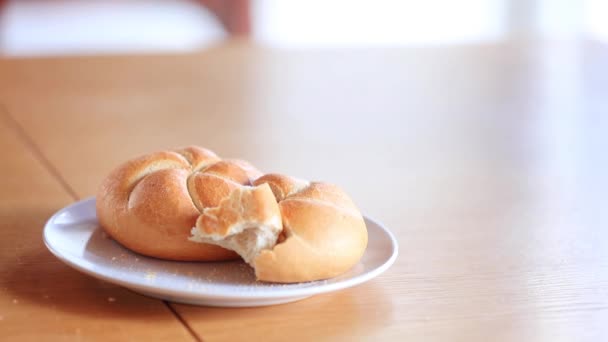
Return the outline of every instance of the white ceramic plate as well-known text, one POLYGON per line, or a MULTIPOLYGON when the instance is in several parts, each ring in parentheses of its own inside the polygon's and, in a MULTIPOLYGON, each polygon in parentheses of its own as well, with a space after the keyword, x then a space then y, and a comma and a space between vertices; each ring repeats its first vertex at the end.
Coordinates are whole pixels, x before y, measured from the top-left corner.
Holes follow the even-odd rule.
POLYGON ((95 201, 93 197, 71 205, 59 211, 49 219, 44 229, 44 240, 47 247, 53 254, 67 264, 91 276, 120 285, 145 295, 170 301, 199 305, 234 307, 271 305, 299 300, 313 295, 342 289, 360 284, 377 276, 390 267, 396 259, 398 251, 397 243, 394 237, 385 227, 369 218, 365 218, 369 235, 368 247, 360 263, 347 273, 335 278, 327 280, 293 284, 275 284, 256 281, 253 271, 248 265, 241 261, 223 262, 177 262, 160 260, 139 255, 128 250, 106 236, 98 226, 95 211, 95 201))

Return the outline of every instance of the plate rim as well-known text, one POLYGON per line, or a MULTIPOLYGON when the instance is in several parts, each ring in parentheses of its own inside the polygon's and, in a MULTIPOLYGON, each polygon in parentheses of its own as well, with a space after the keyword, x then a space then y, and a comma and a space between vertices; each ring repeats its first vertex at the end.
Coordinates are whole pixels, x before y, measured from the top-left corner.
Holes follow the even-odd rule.
MULTIPOLYGON (((49 242, 49 232, 56 218, 63 213, 77 206, 95 205, 95 197, 93 196, 72 203, 58 210, 46 222, 43 229, 43 240, 46 247, 52 254, 64 263, 73 268, 92 277, 130 289, 162 294, 169 296, 187 298, 217 298, 251 300, 267 298, 282 298, 302 296, 309 296, 317 294, 330 292, 359 285, 372 279, 386 271, 397 259, 399 247, 394 234, 379 221, 363 214, 364 219, 374 224, 384 232, 390 242, 392 250, 391 256, 378 266, 372 270, 344 280, 332 283, 320 283, 310 287, 290 288, 277 288, 274 292, 266 291, 255 292, 253 291, 241 292, 237 294, 224 292, 213 288, 206 288, 205 290, 175 289, 151 283, 133 282, 110 276, 90 269, 71 258, 69 254, 59 250, 49 242)), ((275 283, 279 285, 291 285, 289 284, 275 283)), ((85 260, 81 257, 76 260, 85 260)), ((94 215, 96 222, 98 217, 94 215)), ((126 248, 119 244, 121 248, 126 248)))

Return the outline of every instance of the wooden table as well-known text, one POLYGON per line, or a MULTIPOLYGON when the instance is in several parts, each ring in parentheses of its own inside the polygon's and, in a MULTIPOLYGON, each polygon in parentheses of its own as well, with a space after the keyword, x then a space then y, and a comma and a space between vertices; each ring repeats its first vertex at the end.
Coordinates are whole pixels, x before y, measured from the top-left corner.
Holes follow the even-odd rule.
POLYGON ((484 45, 382 49, 274 50, 235 40, 199 54, 177 55, 0 60, 0 336, 9 340, 259 340, 522 341, 608 341, 608 46, 592 42, 515 41, 484 45), (41 240, 42 226, 52 213, 72 202, 94 194, 99 181, 118 163, 139 153, 196 143, 214 150, 222 156, 246 158, 263 169, 334 182, 346 188, 365 213, 384 222, 398 237, 401 254, 393 267, 379 278, 354 288, 285 305, 259 308, 229 309, 188 306, 151 299, 82 274, 62 264, 45 249, 41 240))

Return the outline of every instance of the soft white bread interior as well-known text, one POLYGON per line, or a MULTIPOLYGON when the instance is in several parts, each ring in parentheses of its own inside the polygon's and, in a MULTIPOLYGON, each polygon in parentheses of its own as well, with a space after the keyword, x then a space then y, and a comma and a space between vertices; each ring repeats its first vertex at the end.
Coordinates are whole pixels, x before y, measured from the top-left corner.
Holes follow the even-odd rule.
POLYGON ((98 220, 103 229, 114 239, 131 250, 152 257, 174 260, 204 261, 234 259, 239 257, 233 252, 215 245, 195 243, 188 240, 191 229, 204 208, 215 207, 234 190, 244 185, 251 185, 253 180, 262 174, 248 163, 240 160, 222 160, 213 152, 203 148, 192 146, 172 151, 163 151, 150 154, 127 161, 111 172, 101 185, 96 197, 96 207, 98 220))
POLYGON ((254 188, 241 188, 236 190, 216 208, 205 209, 197 221, 196 226, 192 231, 192 240, 214 244, 236 251, 254 268, 257 278, 264 281, 287 283, 310 281, 334 277, 345 272, 354 266, 361 258, 367 245, 367 230, 361 214, 350 198, 337 186, 325 183, 309 182, 278 174, 269 174, 259 178, 253 182, 254 188), (274 213, 275 209, 271 203, 277 204, 282 222, 282 231, 274 213), (269 197, 266 189, 270 189, 274 196, 269 197))
POLYGON ((197 219, 196 227, 192 229, 192 241, 214 244, 235 251, 248 263, 252 265, 255 257, 263 250, 271 248, 276 244, 278 237, 282 230, 282 225, 279 207, 270 188, 266 183, 257 187, 241 187, 236 189, 216 207, 204 209, 202 215, 197 219))

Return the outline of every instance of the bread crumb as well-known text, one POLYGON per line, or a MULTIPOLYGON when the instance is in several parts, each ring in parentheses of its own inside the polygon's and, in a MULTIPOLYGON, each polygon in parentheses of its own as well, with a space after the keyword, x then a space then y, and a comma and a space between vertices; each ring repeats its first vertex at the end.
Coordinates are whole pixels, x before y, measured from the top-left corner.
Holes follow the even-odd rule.
POLYGON ((113 261, 115 261, 117 258, 115 256, 110 259, 113 261))
POLYGON ((42 297, 45 299, 49 299, 49 295, 47 294, 46 294, 42 297))
POLYGON ((17 299, 13 299, 12 302, 14 304, 18 304, 18 300, 17 299))
POLYGON ((4 318, 4 316, 0 315, 0 320, 1 322, 4 318))
POLYGON ((114 302, 117 300, 113 297, 109 297, 107 298, 108 302, 114 302))
POLYGON ((146 271, 145 278, 147 280, 154 280, 156 277, 156 272, 148 271, 146 271))

